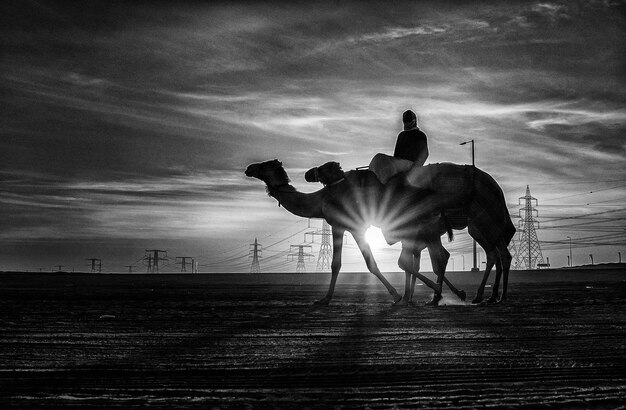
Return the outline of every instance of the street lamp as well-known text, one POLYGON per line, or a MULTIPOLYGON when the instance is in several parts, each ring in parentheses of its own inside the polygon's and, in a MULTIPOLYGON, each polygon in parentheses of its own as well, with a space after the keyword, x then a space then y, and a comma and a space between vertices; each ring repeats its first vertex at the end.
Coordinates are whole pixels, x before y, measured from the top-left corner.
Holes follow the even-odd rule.
POLYGON ((573 265, 572 252, 571 237, 569 236, 566 237, 569 239, 569 251, 570 255, 568 261, 569 266, 571 267, 573 265))
MULTIPOLYGON (((477 262, 477 247, 476 240, 473 240, 473 266, 472 271, 478 271, 477 262)), ((459 144, 460 145, 464 145, 468 143, 471 143, 472 166, 475 167, 475 143, 474 139, 466 141, 465 141, 459 144)))

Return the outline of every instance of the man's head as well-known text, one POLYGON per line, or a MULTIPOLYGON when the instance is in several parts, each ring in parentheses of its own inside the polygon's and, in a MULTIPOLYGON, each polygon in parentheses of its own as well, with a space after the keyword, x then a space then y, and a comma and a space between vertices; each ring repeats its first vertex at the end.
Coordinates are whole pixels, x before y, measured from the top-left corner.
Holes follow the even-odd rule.
POLYGON ((417 120, 416 115, 413 111, 409 110, 408 110, 403 113, 402 119, 403 118, 404 129, 407 130, 418 127, 417 126, 417 120))

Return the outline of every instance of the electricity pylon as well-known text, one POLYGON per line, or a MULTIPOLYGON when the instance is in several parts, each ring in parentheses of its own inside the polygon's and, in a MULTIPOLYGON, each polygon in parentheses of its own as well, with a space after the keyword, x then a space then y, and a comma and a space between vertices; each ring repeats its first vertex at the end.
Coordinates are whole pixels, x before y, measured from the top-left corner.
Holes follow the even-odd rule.
POLYGON ((258 242, 257 238, 255 238, 254 243, 249 245, 252 247, 249 251, 250 253, 249 257, 253 258, 252 259, 251 267, 250 272, 256 274, 260 273, 260 267, 259 260, 261 257, 260 253, 262 252, 261 246, 258 242))
POLYGON ((148 249, 144 251, 149 254, 143 259, 148 261, 148 268, 147 273, 159 273, 159 260, 167 260, 164 258, 159 256, 160 253, 164 253, 167 254, 165 250, 152 249, 148 250, 148 249))
POLYGON ((524 266, 528 269, 533 269, 537 263, 543 263, 543 259, 536 231, 539 227, 539 223, 533 217, 538 214, 537 210, 533 208, 533 200, 536 207, 538 204, 537 199, 531 196, 529 186, 527 186, 526 195, 518 199, 521 206, 521 200, 524 200, 524 207, 519 209, 521 219, 520 223, 523 228, 518 246, 518 260, 520 266, 524 266), (524 217, 521 216, 521 211, 524 211, 524 217), (537 228, 534 227, 537 222, 537 228))
POLYGON ((99 273, 101 273, 102 263, 101 259, 95 258, 88 258, 85 260, 91 261, 91 273, 95 273, 96 271, 99 273))
POLYGON ((331 269, 332 251, 331 237, 332 235, 330 228, 326 220, 322 220, 322 230, 312 231, 305 233, 305 243, 306 241, 306 235, 321 235, 321 243, 317 261, 316 271, 328 271, 331 269))
POLYGON ((191 259, 192 272, 193 274, 194 262, 192 257, 176 257, 176 259, 181 259, 181 272, 186 272, 187 260, 190 259, 191 259))
POLYGON ((508 247, 512 257, 512 266, 517 269, 518 268, 520 263, 519 258, 517 242, 514 237, 513 237, 508 247))
POLYGON ((126 268, 127 266, 128 270, 129 268, 128 273, 132 273, 132 268, 136 266, 134 265, 125 265, 126 268))
POLYGON ((316 271, 327 271, 331 269, 332 249, 331 239, 331 234, 330 227, 326 221, 327 220, 323 220, 321 237, 322 235, 322 241, 321 243, 318 257, 316 271))
POLYGON ((306 247, 310 252, 311 248, 311 245, 290 245, 290 249, 298 248, 297 252, 291 251, 287 258, 292 257, 292 259, 297 256, 297 262, 296 273, 306 273, 305 262, 305 257, 308 258, 315 256, 312 253, 303 251, 306 247))

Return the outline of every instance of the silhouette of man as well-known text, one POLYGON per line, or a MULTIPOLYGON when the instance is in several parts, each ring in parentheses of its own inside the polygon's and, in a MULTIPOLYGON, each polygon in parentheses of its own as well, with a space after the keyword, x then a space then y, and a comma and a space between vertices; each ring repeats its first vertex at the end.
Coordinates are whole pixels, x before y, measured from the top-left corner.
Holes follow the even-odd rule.
POLYGON ((375 155, 369 165, 369 169, 374 172, 382 183, 385 183, 395 174, 408 171, 414 167, 421 167, 425 162, 429 154, 426 135, 417 127, 417 117, 413 111, 408 110, 403 113, 402 119, 403 119, 404 130, 400 132, 397 138, 393 156, 389 156, 381 153, 375 155))
POLYGON ((393 156, 396 158, 408 160, 412 162, 414 166, 422 166, 425 162, 429 154, 426 135, 417 127, 417 117, 413 111, 408 110, 403 113, 403 120, 404 130, 398 135, 393 156))

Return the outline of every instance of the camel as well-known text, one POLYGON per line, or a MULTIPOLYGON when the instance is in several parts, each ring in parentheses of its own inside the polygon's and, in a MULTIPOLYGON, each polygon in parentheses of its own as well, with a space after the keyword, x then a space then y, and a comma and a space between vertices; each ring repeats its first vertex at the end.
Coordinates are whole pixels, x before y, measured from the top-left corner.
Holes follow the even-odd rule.
MULTIPOLYGON (((488 259, 486 272, 474 302, 480 302, 489 272, 495 263, 497 271, 496 281, 490 301, 497 301, 500 274, 504 273, 502 301, 506 296, 510 255, 506 247, 515 230, 508 214, 501 189, 491 177, 478 169, 467 171, 467 167, 450 164, 441 164, 449 172, 452 166, 458 175, 459 168, 472 176, 465 183, 466 187, 460 190, 464 207, 460 216, 441 218, 441 210, 433 211, 433 204, 438 205, 442 200, 432 199, 432 189, 406 189, 399 192, 408 192, 404 199, 389 201, 388 187, 382 191, 379 180, 370 171, 350 171, 344 174, 344 178, 328 184, 324 189, 310 194, 299 193, 290 184, 286 173, 278 160, 249 165, 245 175, 265 181, 269 193, 294 214, 305 217, 325 218, 333 228, 333 238, 334 246, 331 283, 327 295, 316 303, 327 304, 331 300, 341 263, 341 250, 343 233, 347 230, 353 234, 371 272, 375 274, 387 288, 396 303, 402 300, 410 302, 416 277, 435 290, 435 296, 430 304, 436 305, 441 296, 441 285, 443 281, 463 300, 464 292, 456 290, 444 276, 446 263, 449 256, 440 241, 442 220, 448 220, 446 229, 469 227, 470 235, 474 236, 487 252, 488 259), (381 275, 371 254, 369 247, 363 238, 363 231, 381 214, 377 210, 383 209, 383 216, 388 210, 384 203, 406 203, 406 198, 410 199, 408 203, 421 199, 430 214, 422 212, 407 212, 420 217, 416 224, 413 216, 387 229, 387 234, 399 236, 403 241, 403 249, 399 263, 401 268, 412 275, 410 285, 407 273, 404 298, 400 299, 396 292, 381 275), (418 261, 421 250, 428 246, 438 279, 437 285, 413 268, 413 256, 418 261), (407 229, 399 229, 408 222, 414 223, 407 229), (474 191, 483 193, 474 197, 474 191), (449 219, 456 219, 451 225, 449 219)), ((401 215, 395 215, 391 220, 402 221, 401 215)))
MULTIPOLYGON (((269 195, 273 197, 290 212, 300 216, 326 219, 333 229, 333 256, 331 281, 327 295, 316 303, 328 304, 332 298, 336 281, 341 265, 342 238, 346 230, 352 233, 365 259, 369 270, 384 284, 396 303, 402 300, 409 303, 413 294, 409 290, 408 279, 405 285, 405 296, 401 298, 380 272, 368 246, 364 239, 364 232, 375 220, 377 206, 381 192, 381 184, 373 174, 351 171, 346 174, 350 182, 347 189, 341 188, 346 195, 341 198, 331 192, 338 184, 332 184, 319 191, 309 194, 298 193, 295 188, 289 184, 289 179, 280 161, 275 160, 251 165, 246 169, 246 175, 260 179, 266 183, 269 195), (367 189, 350 189, 357 184, 364 184, 363 175, 367 176, 367 189)), ((421 280, 428 286, 436 291, 431 304, 436 305, 441 297, 441 286, 444 281, 460 299, 465 300, 465 293, 457 290, 443 275, 449 254, 441 245, 440 234, 432 235, 434 224, 427 224, 422 222, 418 228, 405 231, 410 235, 405 238, 410 245, 417 243, 414 239, 428 235, 433 236, 432 240, 420 242, 427 246, 434 261, 433 266, 439 279, 437 284, 413 269, 411 250, 407 251, 412 263, 406 263, 407 250, 403 249, 399 263, 403 269, 421 280)), ((421 249, 412 252, 419 257, 421 249)))
MULTIPOLYGON (((394 299, 394 305, 403 301, 408 302, 406 292, 404 298, 399 295, 396 290, 385 278, 379 270, 370 248, 365 239, 365 232, 373 221, 373 206, 358 206, 365 204, 374 204, 375 193, 367 192, 367 198, 350 197, 347 203, 339 201, 331 194, 329 186, 309 194, 299 192, 292 186, 281 162, 276 159, 269 161, 249 165, 245 172, 246 176, 253 177, 265 182, 268 194, 276 199, 279 205, 295 215, 307 218, 321 218, 326 220, 331 227, 333 239, 333 254, 331 264, 331 282, 326 296, 314 303, 321 305, 327 305, 332 299, 339 272, 341 268, 341 259, 343 243, 343 236, 346 231, 350 232, 354 238, 365 260, 368 270, 380 280, 394 299)), ((437 284, 417 271, 412 273, 436 292, 441 293, 441 284, 437 284)), ((457 290, 446 278, 442 279, 459 298, 465 301, 465 292, 457 290)), ((442 246, 440 254, 446 253, 442 246)), ((357 195, 362 196, 360 192, 354 191, 357 195)), ((406 267, 412 271, 412 267, 406 267)))
POLYGON ((372 254, 371 250, 364 238, 365 229, 369 226, 355 213, 344 207, 330 196, 329 190, 325 188, 312 193, 300 193, 291 184, 281 162, 275 159, 261 163, 252 164, 247 167, 244 175, 259 179, 266 183, 267 193, 278 201, 279 205, 295 215, 307 218, 324 218, 331 226, 333 241, 333 252, 331 266, 331 284, 325 297, 315 302, 319 305, 327 305, 332 298, 338 274, 340 270, 343 241, 343 237, 346 230, 352 234, 364 258, 369 271, 381 281, 393 298, 394 303, 398 303, 403 299, 381 273, 372 254))
MULTIPOLYGON (((507 247, 515 232, 502 192, 495 180, 478 168, 445 163, 417 167, 407 173, 399 174, 389 180, 385 186, 376 185, 375 177, 371 171, 360 171, 360 181, 355 189, 366 190, 368 186, 375 185, 374 191, 378 199, 378 219, 384 219, 374 223, 383 228, 383 233, 390 245, 403 238, 399 266, 406 272, 405 297, 411 303, 419 265, 421 251, 428 248, 433 262, 433 268, 438 277, 438 286, 442 281, 449 255, 441 246, 440 236, 447 232, 452 241, 452 229, 463 229, 467 227, 470 234, 483 248, 487 255, 487 267, 473 303, 482 303, 485 286, 492 268, 496 265, 496 277, 491 298, 487 302, 505 301, 511 257, 507 247), (498 289, 501 275, 504 274, 502 297, 498 301, 498 289)), ((321 182, 337 195, 345 195, 346 176, 354 171, 344 173, 337 162, 329 162, 319 167, 310 169, 304 176, 308 182, 321 182)), ((440 298, 440 293, 436 290, 433 300, 440 298)))

